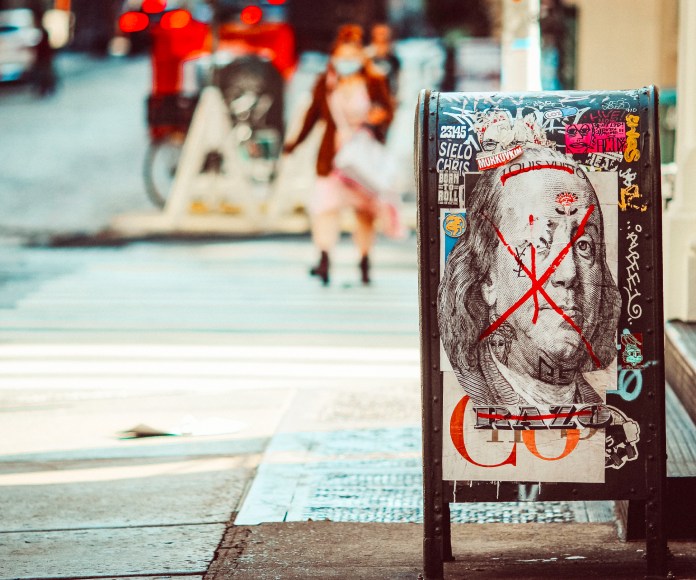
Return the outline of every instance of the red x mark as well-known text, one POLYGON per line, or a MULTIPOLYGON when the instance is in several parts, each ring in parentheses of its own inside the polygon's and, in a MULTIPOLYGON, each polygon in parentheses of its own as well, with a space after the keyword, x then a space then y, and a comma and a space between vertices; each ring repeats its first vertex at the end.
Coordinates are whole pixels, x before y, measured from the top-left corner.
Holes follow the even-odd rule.
MULTIPOLYGON (((532 322, 536 325, 539 309, 538 293, 540 293, 551 307, 555 311, 578 333, 595 365, 599 368, 601 364, 581 330, 577 325, 556 303, 548 294, 543 287, 547 280, 552 276, 556 269, 569 253, 574 243, 583 235, 586 224, 594 210, 596 206, 590 205, 575 234, 569 242, 559 253, 540 278, 536 278, 536 249, 534 245, 531 246, 531 271, 524 265, 520 258, 506 241, 502 233, 492 222, 488 216, 484 216, 496 231, 498 238, 531 280, 531 287, 493 323, 481 333, 479 340, 482 340, 497 330, 507 319, 514 312, 532 296, 534 301, 534 314, 532 322)), ((530 216, 530 226, 533 222, 533 216, 530 216)))

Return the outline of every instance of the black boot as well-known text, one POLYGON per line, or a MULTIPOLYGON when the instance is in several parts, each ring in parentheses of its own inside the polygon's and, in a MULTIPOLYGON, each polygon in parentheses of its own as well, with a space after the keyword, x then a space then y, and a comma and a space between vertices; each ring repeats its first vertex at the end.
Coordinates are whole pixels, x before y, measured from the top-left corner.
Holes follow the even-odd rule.
POLYGON ((314 267, 310 270, 310 275, 314 276, 318 276, 322 281, 323 285, 328 285, 329 281, 329 257, 327 252, 322 251, 318 265, 314 267))
POLYGON ((361 274, 361 280, 364 285, 370 284, 369 267, 369 259, 366 254, 360 261, 359 266, 361 274))

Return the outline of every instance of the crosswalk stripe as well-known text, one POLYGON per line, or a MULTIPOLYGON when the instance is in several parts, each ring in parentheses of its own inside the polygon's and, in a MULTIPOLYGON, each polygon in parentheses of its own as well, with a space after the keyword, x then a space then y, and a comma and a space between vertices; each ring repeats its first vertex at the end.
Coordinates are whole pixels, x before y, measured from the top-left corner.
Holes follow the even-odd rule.
POLYGON ((157 330, 161 331, 266 334, 275 332, 281 335, 293 332, 309 334, 369 334, 416 335, 418 330, 415 271, 399 271, 388 283, 377 282, 372 288, 321 288, 315 279, 285 279, 282 273, 263 282, 251 275, 237 276, 232 273, 216 276, 195 276, 196 269, 182 266, 181 271, 151 273, 145 280, 135 272, 95 273, 86 265, 64 276, 40 280, 33 289, 24 287, 9 308, 0 306, 0 321, 5 333, 27 331, 63 332, 68 331, 127 331, 148 333, 157 330))

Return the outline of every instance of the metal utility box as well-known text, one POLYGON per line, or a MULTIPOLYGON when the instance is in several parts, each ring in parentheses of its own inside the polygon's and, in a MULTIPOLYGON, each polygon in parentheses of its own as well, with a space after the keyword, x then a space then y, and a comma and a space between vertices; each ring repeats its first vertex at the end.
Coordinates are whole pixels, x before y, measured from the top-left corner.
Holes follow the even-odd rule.
POLYGON ((451 557, 449 502, 544 500, 645 500, 649 576, 666 573, 666 546, 662 510, 666 463, 665 450, 660 171, 656 90, 651 87, 638 90, 606 92, 474 93, 421 92, 416 123, 421 320, 425 517, 424 557, 426 578, 442 578, 443 561, 451 557))

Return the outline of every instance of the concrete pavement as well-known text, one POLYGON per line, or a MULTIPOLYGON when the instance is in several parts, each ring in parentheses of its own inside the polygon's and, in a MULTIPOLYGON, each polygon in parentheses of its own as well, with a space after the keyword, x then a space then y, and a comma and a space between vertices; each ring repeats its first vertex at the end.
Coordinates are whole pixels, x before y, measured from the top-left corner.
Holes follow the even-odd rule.
POLYGON ((0 263, 6 275, 0 288, 0 405, 3 410, 0 435, 0 578, 111 578, 138 575, 199 577, 206 572, 232 513, 236 510, 272 435, 297 402, 324 391, 351 400, 378 386, 392 399, 407 392, 399 420, 417 424, 418 358, 414 243, 383 245, 375 254, 375 285, 360 288, 353 249, 345 244, 336 254, 333 286, 324 289, 305 272, 316 256, 305 238, 228 243, 138 244, 122 248, 62 249, 0 247, 0 263), (190 435, 121 440, 120 433, 140 424, 190 435))
MULTIPOLYGON (((422 526, 417 524, 379 523, 292 522, 281 524, 265 524, 253 527, 231 527, 225 536, 205 580, 300 580, 309 578, 347 580, 417 580, 422 569, 422 526)), ((613 524, 506 524, 455 524, 452 528, 454 561, 445 564, 445 579, 503 579, 537 580, 541 578, 583 580, 587 578, 616 579, 641 579, 645 577, 644 542, 619 542, 613 524)), ((696 544, 684 542, 669 542, 672 555, 670 562, 671 578, 696 578, 696 544)))

